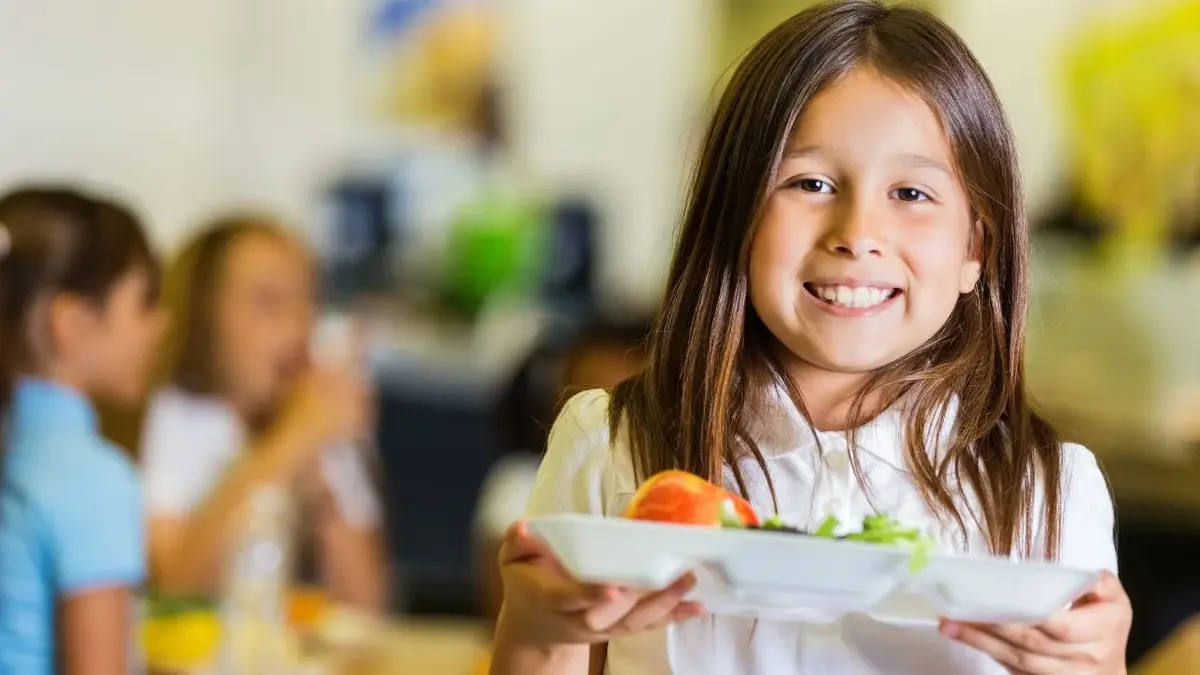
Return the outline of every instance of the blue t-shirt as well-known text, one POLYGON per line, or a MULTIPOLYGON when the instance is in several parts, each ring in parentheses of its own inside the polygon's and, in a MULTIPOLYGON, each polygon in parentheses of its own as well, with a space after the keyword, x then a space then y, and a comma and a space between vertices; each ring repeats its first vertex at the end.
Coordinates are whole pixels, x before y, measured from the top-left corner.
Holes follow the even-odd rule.
POLYGON ((27 379, 15 386, 5 436, 3 483, 0 487, 0 674, 51 675, 56 671, 55 649, 56 603, 59 599, 92 589, 119 586, 140 586, 144 576, 144 529, 140 487, 135 467, 118 448, 100 436, 96 415, 89 401, 79 393, 46 381, 27 379))

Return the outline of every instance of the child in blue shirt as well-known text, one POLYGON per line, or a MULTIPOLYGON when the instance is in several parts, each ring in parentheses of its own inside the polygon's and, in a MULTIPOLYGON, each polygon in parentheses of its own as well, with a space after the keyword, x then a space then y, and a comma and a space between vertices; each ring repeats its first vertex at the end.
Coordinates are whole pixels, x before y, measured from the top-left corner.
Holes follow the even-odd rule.
POLYGON ((157 305, 158 265, 137 218, 120 206, 66 188, 24 188, 0 197, 0 406, 5 424, 0 454, 0 673, 17 675, 129 673, 133 592, 143 581, 145 556, 140 488, 134 465, 100 434, 91 398, 129 404, 142 397, 150 359, 163 323, 157 305))

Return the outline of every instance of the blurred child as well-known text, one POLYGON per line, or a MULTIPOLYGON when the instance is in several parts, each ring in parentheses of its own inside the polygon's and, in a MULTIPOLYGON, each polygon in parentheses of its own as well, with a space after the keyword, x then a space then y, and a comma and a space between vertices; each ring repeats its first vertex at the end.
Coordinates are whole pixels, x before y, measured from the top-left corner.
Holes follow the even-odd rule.
POLYGON ((0 672, 36 675, 128 674, 130 666, 132 595, 144 579, 143 517, 140 489, 135 469, 120 450, 100 436, 91 397, 129 404, 141 398, 163 319, 157 309, 158 266, 137 218, 120 206, 65 188, 23 188, 0 198, 0 402, 5 418, 3 480, 0 490, 0 672))
POLYGON ((314 578, 336 601, 379 610, 386 602, 387 588, 378 498, 363 454, 356 445, 373 434, 373 400, 364 374, 350 364, 317 367, 310 363, 309 347, 315 309, 313 267, 302 244, 268 219, 246 216, 218 221, 191 241, 168 272, 165 295, 172 323, 163 358, 165 384, 150 401, 140 444, 149 514, 150 575, 157 590, 167 594, 215 594, 236 514, 256 487, 269 483, 291 485, 300 511, 300 550, 310 552, 314 578))
POLYGON ((497 557, 505 531, 524 514, 546 441, 546 432, 560 405, 577 392, 595 388, 610 388, 639 372, 645 357, 644 345, 649 328, 645 323, 600 321, 584 330, 563 353, 556 355, 535 355, 519 374, 503 413, 503 421, 509 428, 514 451, 497 461, 489 473, 482 490, 476 516, 476 535, 481 553, 480 561, 486 613, 492 621, 497 617, 503 599, 497 557), (538 384, 548 379, 551 383, 549 389, 538 384))

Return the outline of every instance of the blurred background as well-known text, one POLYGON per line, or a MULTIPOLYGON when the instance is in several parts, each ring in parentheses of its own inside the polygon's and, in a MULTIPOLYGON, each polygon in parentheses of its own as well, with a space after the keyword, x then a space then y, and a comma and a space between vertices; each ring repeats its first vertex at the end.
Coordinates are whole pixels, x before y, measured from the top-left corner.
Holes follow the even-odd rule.
MULTIPOLYGON (((278 214, 311 241, 322 258, 327 309, 369 314, 373 325, 371 354, 384 405, 378 444, 392 560, 399 584, 392 609, 413 625, 482 635, 474 622, 486 614, 483 521, 500 528, 520 505, 527 476, 563 388, 599 383, 636 367, 636 345, 659 297, 693 145, 726 70, 762 33, 806 4, 795 0, 403 0, 151 2, 147 0, 4 2, 0 27, 0 182, 63 177, 103 187, 140 205, 163 252, 169 252, 216 210, 249 205, 278 214)), ((996 82, 1019 138, 1035 235, 1035 280, 1029 370, 1039 403, 1072 437, 1094 448, 1106 467, 1119 505, 1122 572, 1136 608, 1130 659, 1139 659, 1200 609, 1200 460, 1200 37, 1200 1, 1187 0, 939 0, 927 4, 961 32, 996 82)))

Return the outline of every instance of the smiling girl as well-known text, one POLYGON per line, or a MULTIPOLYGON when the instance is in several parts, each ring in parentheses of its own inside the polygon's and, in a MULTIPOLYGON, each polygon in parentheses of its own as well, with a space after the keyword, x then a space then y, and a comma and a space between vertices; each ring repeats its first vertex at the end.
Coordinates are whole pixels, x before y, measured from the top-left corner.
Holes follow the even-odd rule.
POLYGON ((534 515, 569 512, 619 516, 645 478, 667 469, 684 469, 742 493, 760 510, 812 531, 828 514, 850 523, 880 511, 925 529, 947 553, 993 554, 1105 570, 1099 584, 1079 602, 1039 625, 896 626, 854 615, 826 625, 708 616, 687 598, 694 576, 655 593, 578 584, 520 524, 511 529, 502 551, 505 603, 499 623, 492 673, 608 675, 851 673, 1122 673, 1131 609, 1114 571, 1113 507, 1103 475, 1089 450, 1066 443, 1032 410, 1025 390, 1024 341, 1028 287, 1028 237, 1014 140, 993 87, 963 42, 943 23, 921 10, 861 0, 823 5, 798 14, 769 33, 745 56, 718 106, 701 151, 645 372, 610 390, 580 393, 566 407, 553 428, 528 511, 534 515))

